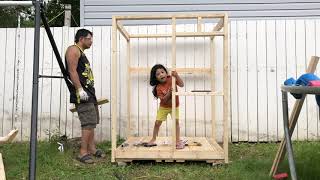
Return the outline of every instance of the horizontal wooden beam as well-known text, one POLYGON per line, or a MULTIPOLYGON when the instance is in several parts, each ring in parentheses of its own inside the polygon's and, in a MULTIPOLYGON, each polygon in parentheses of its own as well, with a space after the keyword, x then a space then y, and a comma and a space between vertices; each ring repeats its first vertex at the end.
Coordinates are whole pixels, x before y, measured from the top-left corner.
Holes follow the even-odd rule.
MULTIPOLYGON (((176 33, 176 37, 207 37, 220 36, 224 36, 224 33, 222 32, 218 32, 219 31, 215 32, 178 32, 176 33)), ((172 35, 170 34, 134 34, 129 36, 131 37, 129 38, 165 38, 172 37, 172 35)))
MULTIPOLYGON (((176 68, 176 71, 179 73, 189 74, 198 73, 209 73, 211 72, 211 68, 176 68)), ((131 67, 130 70, 131 73, 139 73, 137 72, 146 73, 150 73, 151 69, 150 67, 131 67)), ((171 71, 170 67, 168 70, 171 71)))
POLYGON ((223 28, 224 24, 224 18, 221 18, 220 20, 216 25, 213 30, 214 31, 219 31, 223 28))
MULTIPOLYGON (((96 100, 98 101, 97 104, 100 105, 110 102, 109 101, 107 98, 104 98, 96 100)), ((76 112, 76 107, 74 106, 69 109, 72 113, 76 112)))
POLYGON ((176 95, 183 96, 223 96, 223 92, 219 91, 215 91, 217 92, 176 92, 176 95))
POLYGON ((213 14, 203 13, 198 13, 192 14, 186 13, 188 14, 166 14, 160 15, 162 14, 156 15, 140 15, 116 16, 112 16, 118 20, 139 20, 162 19, 170 19, 174 17, 177 19, 192 19, 200 17, 203 18, 222 18, 226 15, 223 13, 217 13, 213 14))
POLYGON ((126 30, 121 23, 121 22, 118 21, 117 23, 117 27, 120 32, 125 38, 128 42, 130 40, 130 36, 128 32, 126 30))

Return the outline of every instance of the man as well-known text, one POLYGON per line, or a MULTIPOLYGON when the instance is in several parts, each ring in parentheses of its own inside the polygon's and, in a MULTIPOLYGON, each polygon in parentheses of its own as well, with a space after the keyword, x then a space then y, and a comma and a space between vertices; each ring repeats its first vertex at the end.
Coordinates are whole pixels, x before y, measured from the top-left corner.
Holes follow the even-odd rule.
POLYGON ((66 61, 66 68, 73 85, 73 89, 70 93, 70 103, 75 103, 77 111, 81 124, 81 131, 82 135, 81 140, 81 146, 79 156, 78 158, 80 162, 89 164, 94 163, 92 155, 98 158, 104 157, 105 155, 102 151, 96 148, 94 140, 94 130, 99 122, 99 113, 97 105, 97 100, 95 95, 94 80, 93 74, 88 60, 83 51, 91 47, 93 41, 92 37, 93 33, 88 30, 84 29, 79 29, 75 36, 75 44, 68 47, 65 57, 66 61))

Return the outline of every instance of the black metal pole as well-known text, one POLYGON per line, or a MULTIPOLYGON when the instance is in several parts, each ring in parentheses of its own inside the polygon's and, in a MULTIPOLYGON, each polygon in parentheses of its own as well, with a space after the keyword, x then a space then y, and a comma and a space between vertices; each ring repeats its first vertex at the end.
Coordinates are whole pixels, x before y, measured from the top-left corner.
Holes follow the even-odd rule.
POLYGON ((34 3, 35 11, 35 19, 34 40, 34 52, 33 73, 33 80, 32 97, 32 101, 31 122, 30 148, 29 163, 29 178, 30 180, 34 180, 36 177, 36 161, 37 139, 37 131, 38 109, 38 86, 39 64, 39 52, 40 30, 40 8, 41 0, 36 0, 32 3, 34 3))
POLYGON ((291 176, 292 180, 296 180, 297 178, 295 167, 295 165, 294 161, 292 145, 291 140, 291 135, 290 137, 289 132, 288 107, 288 96, 286 91, 282 91, 282 99, 283 115, 284 133, 286 141, 286 147, 288 154, 289 166, 291 174, 291 176))

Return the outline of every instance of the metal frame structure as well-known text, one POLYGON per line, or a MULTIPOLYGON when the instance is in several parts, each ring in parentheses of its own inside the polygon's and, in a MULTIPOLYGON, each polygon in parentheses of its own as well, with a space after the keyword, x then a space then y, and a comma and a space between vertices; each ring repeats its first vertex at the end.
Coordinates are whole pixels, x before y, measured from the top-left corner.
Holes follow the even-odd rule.
MULTIPOLYGON (((146 159, 160 161, 164 160, 169 162, 176 161, 182 162, 185 160, 205 160, 214 163, 218 161, 228 163, 228 137, 229 107, 229 67, 228 44, 228 15, 225 13, 213 14, 199 14, 178 14, 156 15, 117 16, 113 16, 112 21, 112 95, 111 99, 112 113, 112 153, 111 162, 129 162, 133 160, 142 160, 146 159), (130 115, 131 117, 131 93, 130 95, 131 84, 130 77, 132 73, 139 72, 150 72, 150 67, 131 67, 130 48, 130 40, 133 38, 171 38, 171 44, 172 70, 182 73, 207 73, 211 75, 211 92, 175 92, 176 81, 174 76, 172 83, 172 97, 178 96, 211 96, 211 100, 212 108, 211 107, 212 138, 207 141, 207 138, 198 139, 208 145, 206 150, 201 149, 193 151, 186 151, 176 150, 176 125, 174 120, 172 122, 172 148, 153 150, 152 149, 139 151, 137 148, 132 147, 130 143, 138 139, 136 137, 132 137, 130 132, 131 128, 130 115), (117 93, 117 55, 118 51, 117 42, 117 34, 118 30, 127 42, 127 61, 128 65, 127 70, 128 77, 127 82, 127 103, 128 109, 127 113, 128 117, 127 124, 127 141, 128 147, 120 146, 117 149, 117 132, 116 134, 117 125, 118 111, 117 106, 118 102, 117 93), (210 37, 210 68, 176 68, 176 39, 179 37, 210 37), (167 34, 130 34, 123 25, 122 22, 132 20, 171 20, 172 33, 167 34), (215 71, 215 53, 214 36, 223 36, 223 91, 215 91, 215 83, 214 79, 215 71), (223 147, 221 148, 216 141, 215 110, 214 103, 216 95, 223 96, 223 147), (178 19, 192 19, 197 20, 197 27, 195 32, 176 32, 176 23, 178 19), (218 21, 210 32, 205 32, 202 28, 205 19, 217 19, 218 21), (207 149, 215 149, 213 152, 207 149)), ((175 108, 175 98, 172 98, 172 114, 170 119, 176 119, 175 108)))
POLYGON ((71 81, 68 79, 66 70, 64 67, 63 63, 52 34, 45 15, 45 6, 43 0, 36 0, 32 1, 0 1, 0 6, 34 6, 35 10, 35 20, 34 29, 35 27, 34 36, 34 48, 33 75, 32 98, 31 121, 30 147, 29 160, 29 179, 34 180, 36 177, 36 163, 37 141, 37 132, 38 110, 38 78, 64 78, 64 79, 69 90, 69 92, 72 85, 71 81), (57 60, 61 71, 64 77, 54 76, 49 76, 39 75, 39 60, 40 38, 40 20, 42 20, 44 26, 48 36, 50 43, 52 47, 57 60))
MULTIPOLYGON (((295 180, 298 179, 297 176, 293 153, 291 138, 300 114, 303 104, 307 94, 313 94, 320 95, 319 87, 313 87, 287 86, 281 85, 282 99, 283 118, 284 130, 284 136, 280 144, 272 166, 269 175, 272 177, 277 173, 278 167, 284 157, 287 149, 288 155, 289 166, 291 174, 291 179, 295 180), (289 117, 288 110, 288 92, 296 94, 301 94, 302 96, 301 98, 296 100, 296 101, 289 117)), ((319 57, 316 56, 312 56, 307 69, 305 73, 315 73, 317 65, 319 61, 319 57)))

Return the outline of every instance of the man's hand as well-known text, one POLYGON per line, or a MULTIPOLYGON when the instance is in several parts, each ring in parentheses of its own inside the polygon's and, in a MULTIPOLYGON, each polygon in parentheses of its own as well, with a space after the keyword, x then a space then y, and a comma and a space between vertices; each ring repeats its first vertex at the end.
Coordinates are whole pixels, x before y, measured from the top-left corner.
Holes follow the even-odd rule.
POLYGON ((88 101, 89 97, 87 93, 82 89, 84 88, 81 88, 77 89, 77 94, 79 95, 80 99, 80 100, 87 101, 88 101))

